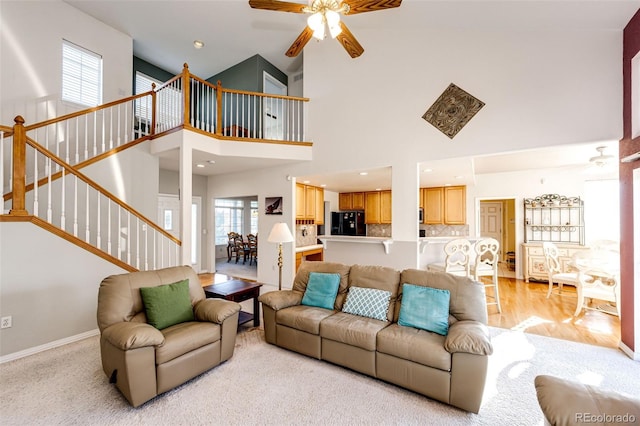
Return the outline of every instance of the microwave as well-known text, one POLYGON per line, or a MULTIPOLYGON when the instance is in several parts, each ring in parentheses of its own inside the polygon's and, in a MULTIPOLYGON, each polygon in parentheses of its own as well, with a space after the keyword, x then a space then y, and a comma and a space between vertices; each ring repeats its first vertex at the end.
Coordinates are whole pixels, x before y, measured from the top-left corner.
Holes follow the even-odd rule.
POLYGON ((419 208, 418 211, 418 221, 419 223, 423 223, 424 221, 424 210, 423 208, 419 208))

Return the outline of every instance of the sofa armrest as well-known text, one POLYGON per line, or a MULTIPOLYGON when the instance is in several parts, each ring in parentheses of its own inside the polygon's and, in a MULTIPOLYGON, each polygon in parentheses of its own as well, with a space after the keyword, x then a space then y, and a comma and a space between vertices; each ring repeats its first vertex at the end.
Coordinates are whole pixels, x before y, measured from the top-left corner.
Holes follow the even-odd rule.
POLYGON ((275 291, 269 292, 264 294, 259 297, 259 301, 264 304, 276 311, 293 306, 301 304, 303 293, 295 291, 289 290, 282 290, 280 291, 275 291))
POLYGON ((164 336, 161 331, 150 325, 145 323, 129 322, 120 322, 112 325, 103 330, 102 334, 102 338, 106 340, 115 347, 122 350, 128 350, 151 346, 157 346, 163 344, 165 340, 164 336))
POLYGON ((462 352, 477 355, 491 355, 493 350, 488 327, 480 322, 474 321, 459 321, 451 325, 443 347, 450 353, 462 352))
POLYGON ((194 308, 194 316, 197 321, 206 321, 221 324, 228 318, 239 312, 241 307, 238 303, 221 299, 209 298, 199 301, 194 308))

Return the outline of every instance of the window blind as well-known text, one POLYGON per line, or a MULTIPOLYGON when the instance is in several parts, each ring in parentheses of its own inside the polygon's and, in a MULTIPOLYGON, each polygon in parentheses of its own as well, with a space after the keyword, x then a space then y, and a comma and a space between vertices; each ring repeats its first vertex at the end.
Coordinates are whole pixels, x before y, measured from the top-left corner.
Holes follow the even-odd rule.
POLYGON ((62 100, 92 107, 102 103, 102 57, 97 54, 65 40, 63 40, 62 71, 62 100))

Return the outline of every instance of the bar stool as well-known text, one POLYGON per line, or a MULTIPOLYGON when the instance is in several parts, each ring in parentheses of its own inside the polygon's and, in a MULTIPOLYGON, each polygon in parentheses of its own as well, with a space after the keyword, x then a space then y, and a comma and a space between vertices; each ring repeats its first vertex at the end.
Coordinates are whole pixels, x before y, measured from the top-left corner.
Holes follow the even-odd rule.
POLYGON ((470 268, 470 276, 476 281, 480 282, 480 276, 492 276, 492 282, 485 285, 485 289, 488 287, 494 287, 493 296, 487 293, 487 297, 494 300, 491 302, 487 301, 487 305, 495 304, 499 313, 501 312, 501 308, 499 296, 498 275, 498 264, 499 242, 493 238, 482 238, 475 243, 474 248, 476 256, 475 261, 470 268))
POLYGON ((444 263, 432 263, 427 265, 427 269, 430 271, 439 272, 444 272, 460 276, 470 276, 470 265, 471 245, 470 241, 463 239, 456 239, 450 241, 445 245, 444 250, 446 255, 444 263))

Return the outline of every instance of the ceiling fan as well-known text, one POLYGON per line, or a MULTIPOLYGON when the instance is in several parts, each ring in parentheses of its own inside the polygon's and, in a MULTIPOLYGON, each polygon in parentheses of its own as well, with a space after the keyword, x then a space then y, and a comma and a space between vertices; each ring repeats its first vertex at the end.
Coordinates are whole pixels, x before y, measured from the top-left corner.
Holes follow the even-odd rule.
POLYGON ((612 155, 604 155, 604 150, 608 147, 604 146, 600 146, 595 149, 599 152, 599 155, 590 158, 589 160, 590 162, 595 164, 600 167, 601 167, 605 166, 608 162, 610 160, 614 158, 612 155))
POLYGON ((331 37, 338 40, 353 59, 363 54, 364 49, 341 20, 340 15, 350 15, 399 7, 403 0, 310 0, 308 5, 278 0, 249 0, 249 5, 253 8, 258 9, 296 13, 308 13, 307 26, 289 48, 285 54, 290 57, 296 57, 313 36, 321 41, 325 37, 327 28, 331 37))

